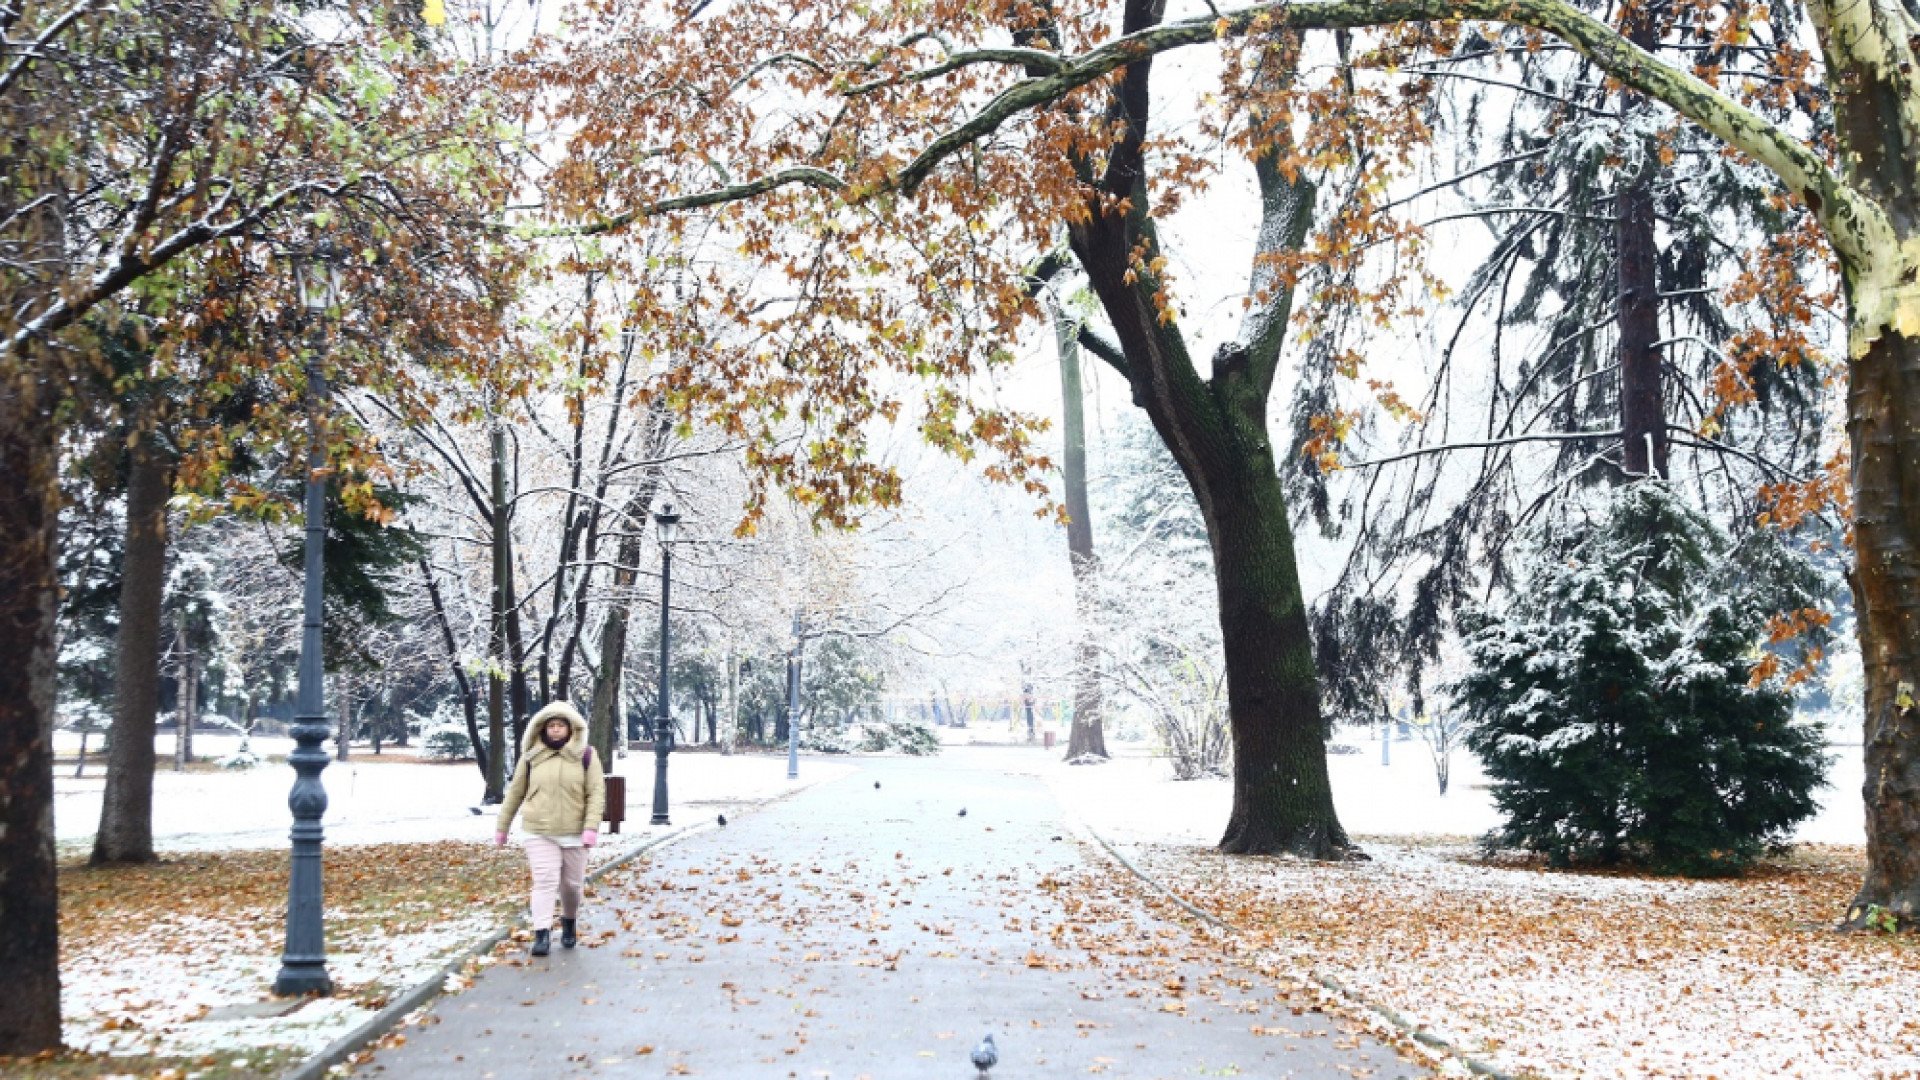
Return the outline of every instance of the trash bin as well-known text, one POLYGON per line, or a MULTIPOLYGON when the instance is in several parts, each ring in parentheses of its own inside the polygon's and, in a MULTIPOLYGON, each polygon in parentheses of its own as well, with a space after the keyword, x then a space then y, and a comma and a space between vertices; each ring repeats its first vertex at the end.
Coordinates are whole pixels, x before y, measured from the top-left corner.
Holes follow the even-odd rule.
POLYGON ((605 776, 606 800, 603 818, 609 825, 608 833, 617 835, 626 816, 626 798, 625 777, 617 775, 605 776))
POLYGON ((1043 734, 1043 747, 1046 749, 1053 749, 1055 742, 1055 732, 1046 730, 1043 734))

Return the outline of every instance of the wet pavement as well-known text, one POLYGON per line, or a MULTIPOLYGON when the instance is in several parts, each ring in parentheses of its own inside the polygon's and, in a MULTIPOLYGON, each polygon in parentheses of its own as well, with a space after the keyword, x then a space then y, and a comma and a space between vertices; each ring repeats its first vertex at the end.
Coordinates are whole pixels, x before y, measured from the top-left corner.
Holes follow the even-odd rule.
POLYGON ((532 959, 519 950, 404 1029, 405 1044, 380 1050, 356 1077, 544 1077, 572 1075, 815 1078, 975 1077, 968 1053, 985 1032, 995 1034, 1001 1060, 992 1077, 1407 1077, 1427 1075, 1392 1049, 1224 961, 1219 948, 1148 912, 1139 886, 1074 837, 1043 782, 1022 772, 1033 751, 962 748, 931 758, 855 758, 859 770, 675 843, 601 880, 582 915, 581 948, 532 959))

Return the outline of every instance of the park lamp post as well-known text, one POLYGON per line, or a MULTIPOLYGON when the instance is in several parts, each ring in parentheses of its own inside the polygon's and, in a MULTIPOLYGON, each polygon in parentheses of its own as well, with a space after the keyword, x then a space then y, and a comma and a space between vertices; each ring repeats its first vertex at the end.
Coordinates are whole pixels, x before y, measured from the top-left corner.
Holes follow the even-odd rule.
POLYGON ((792 641, 787 662, 787 692, 788 748, 787 779, 794 780, 798 778, 798 726, 800 719, 800 696, 803 637, 803 625, 801 613, 797 608, 793 616, 792 641))
POLYGON ((288 759, 297 774, 287 802, 293 817, 285 948, 273 992, 283 996, 332 993, 332 983, 326 968, 322 889, 322 819, 329 803, 319 776, 330 760, 319 744, 331 733, 324 706, 322 641, 325 450, 322 419, 329 395, 321 367, 325 314, 339 304, 340 268, 334 249, 325 246, 293 257, 295 279, 312 337, 306 363, 309 424, 305 510, 303 629, 298 666, 297 700, 292 734, 297 744, 288 759))
POLYGON ((671 567, 671 551, 680 517, 670 502, 662 504, 655 514, 662 554, 659 701, 654 733, 655 775, 652 810, 650 825, 668 825, 668 760, 673 748, 674 735, 670 711, 670 648, 669 625, 671 567))

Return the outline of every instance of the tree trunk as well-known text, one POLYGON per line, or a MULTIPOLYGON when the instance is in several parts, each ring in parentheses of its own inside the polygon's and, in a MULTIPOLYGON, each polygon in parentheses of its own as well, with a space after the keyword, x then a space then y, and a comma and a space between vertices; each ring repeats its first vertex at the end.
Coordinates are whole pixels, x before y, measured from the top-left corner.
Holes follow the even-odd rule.
POLYGON ((1245 451, 1222 460, 1200 462, 1209 497, 1203 504, 1214 556, 1233 745, 1234 795, 1232 811, 1219 847, 1229 853, 1292 853, 1311 858, 1344 858, 1351 846, 1335 814, 1326 759, 1326 727, 1320 711, 1318 683, 1284 496, 1270 457, 1245 451))
MULTIPOLYGON (((621 704, 628 623, 628 601, 618 592, 607 610, 600 637, 599 673, 596 679, 589 720, 589 736, 603 761, 612 761, 615 727, 624 719, 621 704)), ((630 590, 634 574, 624 568, 639 556, 637 539, 623 539, 619 549, 620 568, 615 571, 616 590, 630 590)))
MULTIPOLYGON (((1634 477, 1667 477, 1669 449, 1663 398, 1657 271, 1658 262, 1652 182, 1660 167, 1650 138, 1643 167, 1616 199, 1616 270, 1618 286, 1618 357, 1620 364, 1620 420, 1623 433, 1624 471, 1634 477)), ((1657 51, 1667 0, 1652 0, 1629 17, 1628 38, 1643 48, 1657 51)), ((1623 94, 1623 114, 1630 115, 1652 109, 1650 102, 1629 90, 1623 94)))
POLYGON ((1864 779, 1868 870, 1846 918, 1853 926, 1868 926, 1877 909, 1891 914, 1903 928, 1920 927, 1920 617, 1920 451, 1920 335, 1901 335, 1888 328, 1852 366, 1849 422, 1855 498, 1855 566, 1852 578, 1865 680, 1864 779))
POLYGON ((506 625, 506 640, 510 671, 508 690, 511 709, 513 741, 516 747, 522 745, 526 724, 532 712, 527 669, 528 656, 522 631, 522 622, 512 568, 512 544, 509 530, 507 541, 507 561, 508 571, 505 581, 506 625))
POLYGON ((507 600, 506 581, 510 571, 505 533, 507 529, 504 431, 496 418, 490 434, 491 461, 490 472, 490 544, 492 559, 490 600, 489 667, 488 769, 485 800, 491 804, 504 798, 506 750, 506 689, 507 660, 506 612, 507 600))
POLYGON ((1652 165, 1617 197, 1617 249, 1620 386, 1620 418, 1623 431, 1624 471, 1633 477, 1667 477, 1669 444, 1663 405, 1661 353, 1659 347, 1659 318, 1654 204, 1650 185, 1653 169, 1652 165))
POLYGON ((168 536, 166 514, 172 483, 171 467, 152 433, 142 433, 130 449, 127 503, 127 521, 116 645, 114 711, 110 734, 101 815, 91 859, 94 864, 153 862, 152 811, 161 647, 160 642, 168 536))
MULTIPOLYGON (((381 755, 383 738, 386 728, 391 721, 390 697, 389 708, 378 713, 368 724, 368 729, 371 752, 377 757, 381 755)), ((368 704, 377 706, 382 693, 390 693, 390 688, 383 685, 381 689, 370 696, 368 704)))
MULTIPOLYGON (((451 672, 459 694, 466 727, 484 783, 492 783, 488 764, 492 757, 490 745, 481 738, 477 721, 478 704, 476 692, 460 658, 456 639, 431 565, 423 556, 418 563, 426 584, 433 612, 441 630, 451 672)), ((483 793, 483 803, 498 802, 504 791, 494 791, 489 785, 483 793)))
MULTIPOLYGON (((0 658, 0 769, 0 935, 0 971, 5 973, 7 993, 0 995, 0 1055, 29 1055, 61 1045, 57 878, 54 844, 52 734, 55 702, 56 532, 58 498, 56 429, 40 378, 15 375, 0 387, 0 475, 8 479, 0 488, 0 658)), ((146 744, 151 778, 151 727, 146 744)))
POLYGON ((343 674, 335 677, 338 702, 338 717, 335 740, 335 758, 339 761, 349 761, 349 744, 352 732, 353 704, 351 683, 348 677, 343 674))
POLYGON ((721 755, 732 755, 739 730, 738 709, 738 658, 730 644, 726 663, 727 687, 725 736, 720 742, 721 755))
MULTIPOLYGON (((638 563, 643 550, 640 535, 659 487, 660 473, 656 466, 645 469, 634 492, 615 520, 622 532, 612 577, 613 591, 602 626, 599 664, 589 717, 589 734, 603 761, 612 762, 616 726, 626 723, 621 704, 628 629, 633 591, 638 575, 638 563)), ((671 431, 670 416, 657 401, 649 410, 642 453, 658 458, 671 431)))
POLYGON ((1854 503, 1854 592, 1865 684, 1864 736, 1867 872, 1846 918, 1853 927, 1867 925, 1877 911, 1890 913, 1903 928, 1920 928, 1920 690, 1920 276, 1920 99, 1915 98, 1912 71, 1920 43, 1909 36, 1913 22, 1899 4, 1876 0, 1855 3, 1815 0, 1808 7, 1828 60, 1838 151, 1851 187, 1877 203, 1878 221, 1833 198, 1815 206, 1842 261, 1849 305, 1848 423, 1854 503))
POLYGON ((176 650, 179 655, 176 703, 176 730, 174 768, 176 772, 183 772, 192 760, 192 735, 198 707, 197 695, 198 685, 197 658, 191 646, 187 629, 183 626, 176 630, 176 650))
MULTIPOLYGON (((1315 190, 1306 178, 1283 176, 1277 160, 1291 149, 1285 124, 1274 125, 1266 139, 1272 147, 1255 161, 1263 209, 1240 339, 1215 354, 1210 377, 1202 378, 1188 352, 1174 312, 1163 308, 1154 262, 1164 256, 1150 212, 1145 150, 1151 62, 1130 64, 1114 96, 1110 114, 1127 132, 1112 150, 1099 184, 1106 198, 1090 198, 1087 217, 1069 226, 1071 244, 1120 340, 1118 368, 1186 478, 1206 523, 1214 560, 1234 757, 1233 806, 1219 847, 1227 853, 1296 855, 1319 859, 1345 858, 1354 853, 1333 806, 1315 667, 1287 509, 1267 430, 1267 405, 1291 313, 1292 287, 1282 276, 1280 261, 1300 251, 1312 219, 1315 190)), ((1129 0, 1127 31, 1159 21, 1158 7, 1129 0)), ((1263 79, 1289 80, 1291 73, 1278 64, 1257 73, 1263 79)))
POLYGON ((1084 399, 1077 329, 1049 298, 1049 305, 1059 354, 1063 405, 1063 480, 1068 522, 1067 539, 1072 573, 1076 622, 1074 651, 1073 716, 1066 754, 1068 760, 1089 755, 1109 757, 1104 741, 1103 708, 1099 649, 1093 638, 1096 562, 1087 489, 1084 399))

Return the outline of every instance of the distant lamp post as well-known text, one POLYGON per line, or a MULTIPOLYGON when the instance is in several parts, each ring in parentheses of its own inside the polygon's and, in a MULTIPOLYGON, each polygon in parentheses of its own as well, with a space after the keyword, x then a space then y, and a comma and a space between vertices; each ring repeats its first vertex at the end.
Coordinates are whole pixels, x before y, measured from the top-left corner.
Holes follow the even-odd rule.
POLYGON ((670 640, 669 631, 671 552, 680 517, 671 503, 663 503, 655 515, 662 552, 659 707, 654 732, 655 776, 651 825, 668 825, 668 760, 673 747, 674 735, 670 712, 670 640))
POLYGON ((332 984, 326 968, 322 889, 322 819, 329 803, 320 776, 330 758, 319 745, 331 732, 324 706, 322 639, 325 452, 322 418, 328 406, 328 390, 321 367, 325 313, 336 308, 340 297, 340 266, 334 249, 327 247, 293 257, 295 279, 312 336, 306 365, 309 421, 308 471, 305 488, 304 619, 298 666, 297 700, 292 734, 298 746, 287 758, 297 774, 288 801, 293 818, 285 948, 273 989, 277 995, 331 994, 332 984))
POLYGON ((793 780, 798 778, 798 725, 800 717, 800 696, 803 637, 803 626, 801 614, 796 609, 793 619, 793 639, 788 658, 788 702, 787 711, 788 733, 788 756, 787 779, 793 780))

